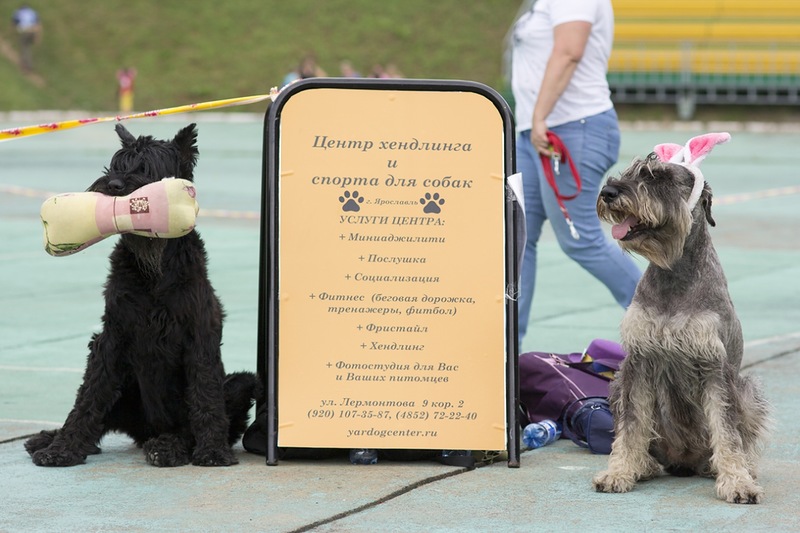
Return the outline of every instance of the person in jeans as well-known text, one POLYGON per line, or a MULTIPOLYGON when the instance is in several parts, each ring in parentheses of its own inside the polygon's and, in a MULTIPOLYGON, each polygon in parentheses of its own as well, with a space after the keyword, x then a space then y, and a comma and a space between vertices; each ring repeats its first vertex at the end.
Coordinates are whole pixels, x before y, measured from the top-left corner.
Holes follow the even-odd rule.
MULTIPOLYGON (((607 287, 620 306, 628 307, 642 272, 630 257, 605 234, 596 213, 596 202, 605 174, 617 161, 620 145, 619 127, 606 76, 613 41, 614 17, 611 0, 538 0, 518 18, 512 30, 512 54, 511 77, 517 133, 516 154, 517 169, 522 173, 527 239, 523 259, 518 300, 520 342, 524 336, 528 325, 536 278, 537 245, 544 222, 549 220, 562 250, 607 287), (582 182, 582 189, 576 198, 564 203, 579 237, 575 238, 559 206, 554 192, 546 180, 540 154, 551 155, 551 148, 547 136, 548 129, 560 137, 570 154, 582 182)), ((576 192, 576 183, 567 162, 560 165, 555 180, 562 195, 568 196, 576 192)))

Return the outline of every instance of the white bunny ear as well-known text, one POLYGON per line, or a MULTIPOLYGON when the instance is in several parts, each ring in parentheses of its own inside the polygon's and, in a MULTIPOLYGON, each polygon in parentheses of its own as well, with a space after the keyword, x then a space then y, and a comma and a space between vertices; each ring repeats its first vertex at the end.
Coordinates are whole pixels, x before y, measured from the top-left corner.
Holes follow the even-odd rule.
POLYGON ((704 184, 704 178, 699 168, 700 164, 715 146, 729 141, 731 137, 729 133, 724 132, 720 133, 710 133, 698 136, 687 141, 684 151, 685 160, 684 165, 694 174, 695 182, 689 198, 687 201, 690 209, 693 209, 699 200, 704 184))
POLYGON ((666 143, 655 146, 654 151, 661 162, 671 162, 680 163, 682 160, 684 147, 673 143, 666 143))
POLYGON ((671 143, 666 143, 658 145, 653 149, 660 161, 667 163, 675 163, 686 167, 695 177, 693 188, 687 201, 690 209, 694 208, 698 201, 704 187, 704 178, 698 166, 715 145, 724 143, 729 141, 731 137, 727 132, 704 134, 691 139, 683 146, 671 143))
POLYGON ((729 141, 731 137, 729 133, 723 132, 721 133, 709 133, 695 137, 689 140, 686 145, 686 154, 689 154, 686 158, 686 163, 699 167, 700 162, 708 155, 715 145, 724 143, 729 141))

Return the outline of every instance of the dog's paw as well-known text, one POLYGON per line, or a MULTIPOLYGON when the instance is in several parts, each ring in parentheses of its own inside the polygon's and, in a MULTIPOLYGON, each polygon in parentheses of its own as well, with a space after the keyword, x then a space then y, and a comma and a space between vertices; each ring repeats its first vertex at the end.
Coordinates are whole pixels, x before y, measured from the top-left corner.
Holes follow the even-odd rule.
POLYGON ((196 449, 193 455, 192 464, 198 466, 230 466, 239 463, 233 451, 229 448, 223 448, 221 449, 196 449))
POLYGON ((616 493, 622 493, 629 492, 635 484, 635 477, 631 475, 626 475, 609 471, 604 471, 596 475, 593 479, 593 486, 597 492, 616 493))
POLYGON ((155 447, 148 447, 145 445, 144 450, 145 458, 147 463, 153 466, 160 467, 175 467, 185 465, 189 463, 188 455, 174 452, 174 450, 162 449, 155 447))
MULTIPOLYGON (((67 450, 62 441, 53 446, 61 430, 47 430, 33 436, 26 441, 24 445, 27 452, 32 456, 37 452, 52 447, 51 454, 59 455, 64 453, 55 450, 67 450)), ((74 451, 68 453, 84 459, 88 455, 99 454, 102 450, 94 444, 85 444, 76 446, 70 444, 70 449, 74 451)), ((70 466, 70 464, 60 465, 62 464, 54 464, 51 466, 70 466)), ((82 459, 79 463, 71 463, 76 464, 84 462, 82 459)), ((35 459, 35 464, 39 464, 35 459)))
POLYGON ((72 466, 85 463, 86 455, 69 450, 59 446, 52 446, 52 445, 34 452, 31 455, 33 463, 39 466, 72 466))
POLYGON ((148 440, 142 446, 146 462, 152 466, 163 467, 173 467, 185 465, 189 463, 189 454, 184 442, 177 437, 170 435, 168 436, 162 436, 148 440))
POLYGON ((46 448, 51 445, 59 430, 48 430, 46 431, 42 431, 28 439, 24 444, 26 451, 31 455, 37 451, 46 448))
POLYGON ((716 490, 718 497, 730 503, 743 504, 758 504, 762 502, 764 494, 763 488, 753 481, 741 480, 737 483, 731 482, 718 478, 716 485, 716 490))

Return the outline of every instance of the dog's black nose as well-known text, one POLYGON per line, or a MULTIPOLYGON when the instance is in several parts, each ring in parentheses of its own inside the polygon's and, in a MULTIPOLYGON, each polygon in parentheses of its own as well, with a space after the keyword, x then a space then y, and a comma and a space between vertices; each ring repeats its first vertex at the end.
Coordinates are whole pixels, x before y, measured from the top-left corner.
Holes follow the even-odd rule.
POLYGON ((611 185, 605 185, 601 190, 600 195, 604 201, 609 202, 613 200, 618 197, 620 192, 619 189, 611 185))
POLYGON ((113 192, 119 192, 123 190, 125 186, 125 182, 121 179, 115 178, 108 181, 108 189, 113 192))

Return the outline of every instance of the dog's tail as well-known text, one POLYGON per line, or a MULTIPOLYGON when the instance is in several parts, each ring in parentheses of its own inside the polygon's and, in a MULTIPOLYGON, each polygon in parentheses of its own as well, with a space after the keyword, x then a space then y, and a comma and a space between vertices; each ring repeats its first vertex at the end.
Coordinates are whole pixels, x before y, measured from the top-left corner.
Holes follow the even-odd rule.
POLYGON ((256 400, 261 400, 263 395, 263 386, 260 379, 252 372, 235 372, 227 375, 224 384, 224 392, 226 413, 229 419, 229 443, 232 445, 240 439, 247 427, 249 419, 249 412, 256 400))

